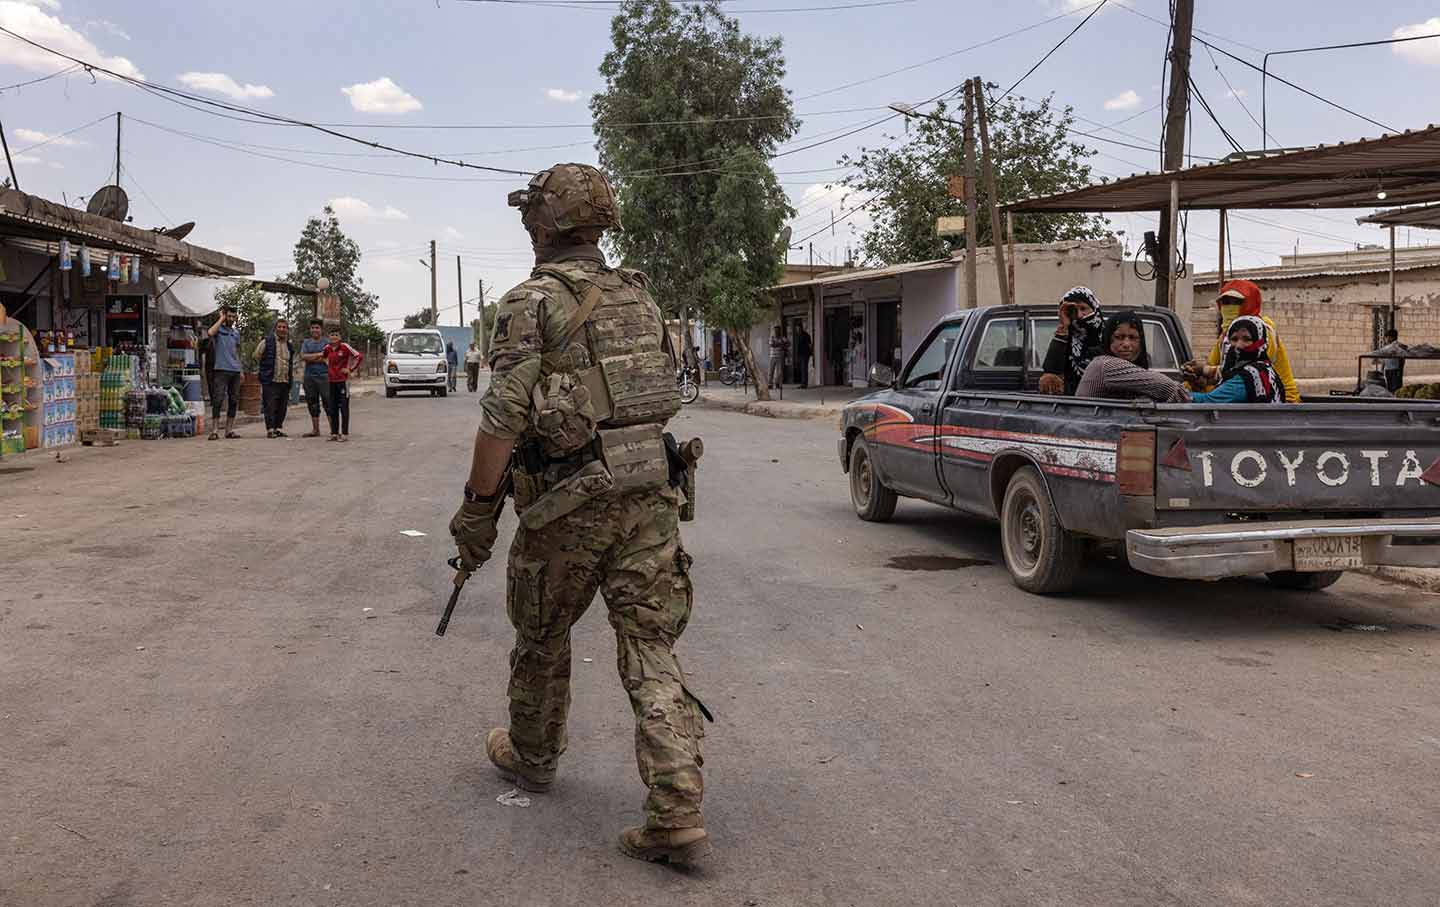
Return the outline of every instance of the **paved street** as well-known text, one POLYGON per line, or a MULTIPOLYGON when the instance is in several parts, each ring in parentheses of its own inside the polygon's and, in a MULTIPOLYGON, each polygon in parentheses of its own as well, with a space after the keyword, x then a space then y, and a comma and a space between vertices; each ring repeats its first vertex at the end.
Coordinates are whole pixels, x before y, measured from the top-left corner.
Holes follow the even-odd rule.
POLYGON ((140 442, 0 467, 0 905, 403 905, 498 904, 888 905, 1433 904, 1440 882, 1436 845, 1440 599, 1353 575, 1325 594, 1282 593, 1259 581, 1203 585, 1150 580, 1110 562, 1092 567, 1078 596, 1045 600, 1016 591, 1003 570, 994 529, 930 506, 903 501, 893 525, 866 525, 853 518, 828 425, 689 408, 673 424, 679 437, 704 436, 699 520, 684 527, 698 590, 695 616, 677 651, 718 720, 706 738, 707 824, 718 849, 709 864, 684 872, 624 859, 612 842, 641 806, 628 703, 615 675, 613 636, 598 605, 577 625, 569 750, 556 788, 524 809, 495 801, 506 790, 481 752, 483 731, 504 721, 507 645, 503 563, 493 563, 468 586, 447 638, 432 635, 449 585, 447 521, 461 488, 476 411, 473 395, 355 400, 353 442, 267 441, 254 425, 239 442, 140 442))

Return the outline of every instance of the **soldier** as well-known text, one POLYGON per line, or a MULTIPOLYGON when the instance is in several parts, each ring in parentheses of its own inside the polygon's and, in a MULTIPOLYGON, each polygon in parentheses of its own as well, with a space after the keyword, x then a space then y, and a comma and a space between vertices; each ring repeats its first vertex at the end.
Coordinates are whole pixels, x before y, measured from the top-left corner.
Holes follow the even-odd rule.
POLYGON ((675 380, 676 359, 662 318, 641 273, 608 267, 598 243, 605 228, 621 228, 615 194, 599 170, 583 164, 560 164, 537 174, 526 189, 510 193, 509 205, 520 208, 538 262, 530 277, 498 303, 491 347, 492 380, 485 395, 464 502, 450 524, 464 570, 475 570, 490 557, 506 493, 513 493, 520 523, 509 552, 506 609, 517 634, 511 657, 509 727, 490 730, 485 751, 502 776, 529 792, 550 788, 565 747, 571 664, 570 630, 600 591, 618 640, 618 668, 636 718, 636 762, 648 791, 644 825, 623 830, 619 847, 632 858, 685 864, 711 851, 701 814, 703 706, 689 690, 672 648, 687 624, 693 603, 688 557, 677 533, 681 492, 675 487, 663 424, 681 407, 675 380))

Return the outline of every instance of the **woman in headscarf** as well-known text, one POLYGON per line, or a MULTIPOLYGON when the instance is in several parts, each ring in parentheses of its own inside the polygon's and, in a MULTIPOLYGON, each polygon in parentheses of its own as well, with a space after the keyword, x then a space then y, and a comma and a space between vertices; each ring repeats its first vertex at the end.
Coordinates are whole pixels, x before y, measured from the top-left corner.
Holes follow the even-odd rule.
POLYGON ((1238 279, 1229 281, 1222 285, 1215 302, 1222 333, 1210 352, 1205 363, 1194 361, 1187 363, 1187 372, 1193 374, 1192 387, 1197 390, 1213 389, 1222 379, 1223 366, 1228 353, 1228 328, 1241 316, 1258 317, 1267 329, 1270 361, 1283 386, 1285 402, 1298 403, 1302 401, 1290 365, 1287 352, 1273 321, 1262 314, 1262 296, 1259 287, 1251 281, 1238 279))
POLYGON ((1134 312, 1121 312, 1111 317, 1105 322, 1102 334, 1101 353, 1090 362, 1076 391, 1076 396, 1116 399, 1148 399, 1158 402, 1188 402, 1191 396, 1183 385, 1158 372, 1151 371, 1143 323, 1134 312))
POLYGON ((1190 395, 1194 403, 1286 403, 1284 384, 1269 358, 1270 331, 1261 316, 1243 314, 1232 322, 1226 334, 1224 359, 1221 366, 1220 383, 1214 390, 1190 395))
POLYGON ((1063 295, 1059 305, 1059 323, 1044 360, 1039 389, 1040 393, 1074 395, 1089 363, 1101 350, 1104 316, 1097 297, 1088 287, 1075 286, 1063 295))

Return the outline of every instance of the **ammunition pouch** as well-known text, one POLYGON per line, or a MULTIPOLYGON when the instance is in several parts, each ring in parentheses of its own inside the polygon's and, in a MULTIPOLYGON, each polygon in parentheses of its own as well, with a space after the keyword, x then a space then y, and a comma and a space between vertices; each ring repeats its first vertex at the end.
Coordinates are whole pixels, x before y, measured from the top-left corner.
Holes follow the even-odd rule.
POLYGON ((635 493, 659 490, 669 482, 670 473, 663 430, 661 424, 651 423, 621 428, 603 429, 597 432, 600 455, 613 478, 615 490, 622 493, 635 493))
POLYGON ((570 374, 556 372, 534 387, 533 398, 534 410, 532 420, 535 432, 557 451, 566 454, 579 450, 592 440, 597 420, 590 389, 570 374))
POLYGON ((596 422, 616 427, 665 422, 679 410, 680 402, 671 355, 664 351, 649 351, 601 358, 597 365, 580 373, 579 382, 585 389, 596 422))

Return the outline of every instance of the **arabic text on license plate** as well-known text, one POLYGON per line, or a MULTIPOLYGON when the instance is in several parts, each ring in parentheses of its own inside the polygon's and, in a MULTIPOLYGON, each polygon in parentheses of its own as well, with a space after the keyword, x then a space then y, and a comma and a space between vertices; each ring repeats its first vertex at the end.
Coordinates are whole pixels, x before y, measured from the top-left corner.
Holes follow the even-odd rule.
POLYGON ((1364 566, 1362 538, 1358 536, 1333 536, 1296 539, 1294 543, 1294 569, 1298 571, 1315 571, 1354 568, 1364 566))

